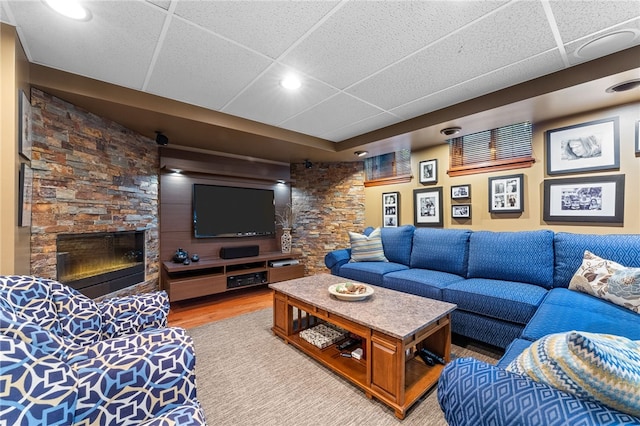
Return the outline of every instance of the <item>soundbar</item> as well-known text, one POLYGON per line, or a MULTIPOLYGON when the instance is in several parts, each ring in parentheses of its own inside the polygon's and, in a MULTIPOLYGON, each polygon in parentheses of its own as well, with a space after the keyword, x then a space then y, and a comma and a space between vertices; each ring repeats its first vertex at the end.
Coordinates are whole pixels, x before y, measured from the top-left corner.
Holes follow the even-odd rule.
POLYGON ((259 245, 251 245, 249 246, 242 246, 222 247, 220 250, 220 258, 227 259, 233 259, 238 258, 258 256, 259 254, 259 245))

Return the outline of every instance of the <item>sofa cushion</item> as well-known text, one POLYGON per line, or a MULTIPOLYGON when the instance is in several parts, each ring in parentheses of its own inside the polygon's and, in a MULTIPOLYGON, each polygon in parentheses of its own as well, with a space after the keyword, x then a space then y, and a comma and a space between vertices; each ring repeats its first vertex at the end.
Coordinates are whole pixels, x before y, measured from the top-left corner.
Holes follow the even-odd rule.
POLYGON ((383 277, 386 273, 408 269, 408 266, 391 262, 355 262, 353 263, 347 263, 341 267, 339 275, 345 278, 370 284, 377 285, 382 285, 383 277))
POLYGON ((0 276, 0 296, 3 300, 3 305, 8 305, 12 307, 14 313, 26 320, 33 322, 54 333, 60 336, 62 335, 62 330, 59 322, 55 304, 53 302, 51 292, 49 286, 38 278, 33 276, 0 276))
POLYGON ((507 367, 507 371, 529 376, 536 381, 544 383, 587 400, 598 402, 634 416, 640 416, 640 400, 637 393, 640 388, 640 343, 620 336, 572 331, 567 333, 551 334, 536 341, 507 367))
POLYGON ((386 258, 391 262, 399 263, 407 266, 410 264, 411 256, 412 244, 415 227, 411 225, 403 225, 405 226, 393 227, 386 227, 381 229, 382 241, 386 258))
POLYGON ((615 262, 601 258, 588 251, 585 251, 583 262, 570 281, 569 289, 580 291, 611 302, 629 309, 640 314, 640 268, 627 268, 615 262))
POLYGON ((464 230, 420 228, 415 230, 413 238, 413 244, 411 252, 411 267, 427 269, 445 272, 458 275, 464 277, 467 273, 467 267, 469 244, 468 246, 471 231, 464 230))
POLYGON ((523 331, 522 338, 534 341, 548 334, 572 331, 578 327, 582 331, 597 333, 622 335, 633 340, 640 340, 640 315, 620 306, 586 294, 562 288, 551 289, 523 331))
POLYGON ((388 261, 384 254, 381 236, 379 227, 377 228, 367 236, 367 235, 357 233, 350 231, 348 232, 351 244, 351 262, 360 262, 379 261, 386 262, 388 261))
POLYGON ((468 278, 485 278, 510 281, 515 280, 548 288, 552 288, 554 268, 553 232, 545 229, 540 231, 504 232, 479 231, 471 233, 469 251, 468 278))
POLYGON ((77 346, 47 329, 36 323, 25 319, 14 313, 5 309, 0 309, 0 335, 24 342, 46 354, 55 356, 62 361, 66 361, 68 356, 68 351, 77 346))
POLYGON ((464 279, 457 275, 439 271, 423 269, 413 268, 389 273, 384 275, 382 282, 382 286, 387 288, 438 300, 442 300, 442 289, 452 283, 464 279))
POLYGON ((495 280, 480 278, 472 278, 452 283, 443 289, 443 300, 458 305, 458 309, 472 312, 520 324, 526 324, 531 318, 547 292, 543 287, 519 282, 495 280))
POLYGON ((581 264, 584 252, 588 250, 598 256, 619 263, 628 267, 640 267, 640 235, 624 234, 610 235, 578 234, 558 232, 554 237, 555 262, 554 273, 554 287, 568 287, 572 277, 581 264))
POLYGON ((55 303, 58 312, 59 320, 62 330, 63 336, 80 345, 93 344, 101 339, 102 323, 102 319, 100 310, 97 304, 91 299, 70 287, 52 280, 42 280, 47 283, 51 290, 51 295, 55 303))
POLYGON ((506 348, 512 341, 520 336, 524 328, 524 325, 466 311, 459 309, 455 309, 451 315, 451 332, 473 338, 473 339, 501 348, 506 348))

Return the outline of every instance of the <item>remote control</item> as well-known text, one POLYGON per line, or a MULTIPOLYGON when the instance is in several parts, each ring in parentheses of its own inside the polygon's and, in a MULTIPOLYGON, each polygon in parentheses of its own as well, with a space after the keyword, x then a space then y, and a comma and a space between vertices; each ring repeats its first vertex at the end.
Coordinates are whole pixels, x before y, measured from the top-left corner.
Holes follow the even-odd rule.
POLYGON ((425 364, 429 366, 433 366, 435 363, 435 361, 430 357, 426 354, 421 351, 418 351, 418 354, 425 363, 425 364))
POLYGON ((341 351, 345 350, 354 346, 362 342, 358 339, 350 339, 352 338, 348 339, 342 343, 336 346, 337 349, 341 351))
POLYGON ((419 353, 421 357, 424 355, 441 364, 444 365, 446 364, 445 360, 441 357, 430 351, 424 348, 422 348, 419 353))

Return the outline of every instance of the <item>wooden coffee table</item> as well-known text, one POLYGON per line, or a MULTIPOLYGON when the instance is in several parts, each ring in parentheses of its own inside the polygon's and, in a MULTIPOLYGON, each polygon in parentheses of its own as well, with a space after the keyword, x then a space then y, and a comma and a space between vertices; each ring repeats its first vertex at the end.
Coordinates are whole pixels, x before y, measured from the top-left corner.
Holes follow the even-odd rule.
POLYGON ((457 305, 374 286, 374 294, 363 301, 342 301, 329 294, 328 286, 348 281, 343 278, 326 274, 321 274, 268 285, 273 291, 273 333, 363 389, 368 398, 375 397, 394 409, 396 417, 403 419, 408 409, 436 383, 444 366, 438 363, 432 366, 427 365, 417 355, 417 350, 423 347, 441 356, 446 362, 450 361, 451 334, 450 329, 450 314, 457 305), (334 324, 361 338, 364 355, 361 359, 342 357, 335 343, 322 350, 300 337, 299 332, 322 322, 334 324))

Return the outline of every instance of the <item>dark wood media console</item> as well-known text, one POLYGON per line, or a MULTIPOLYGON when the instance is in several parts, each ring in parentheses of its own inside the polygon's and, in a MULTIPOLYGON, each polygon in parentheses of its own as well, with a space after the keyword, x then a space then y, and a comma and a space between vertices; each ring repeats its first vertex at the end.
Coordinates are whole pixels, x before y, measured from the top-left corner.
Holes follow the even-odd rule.
POLYGON ((256 256, 232 259, 210 258, 203 258, 188 265, 167 261, 163 262, 162 271, 162 287, 169 295, 170 301, 177 301, 229 291, 253 286, 262 285, 304 277, 304 267, 302 263, 284 266, 270 266, 270 262, 298 258, 296 254, 284 254, 280 252, 268 252, 256 256))

